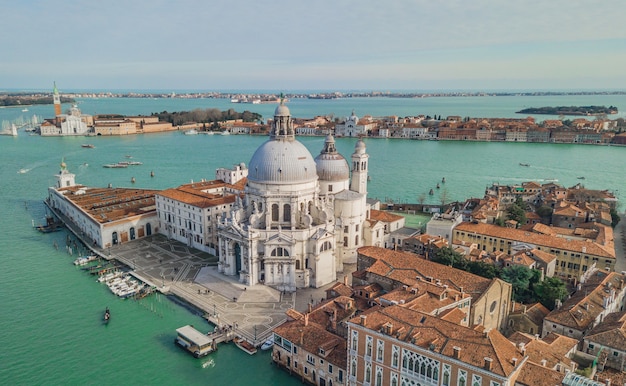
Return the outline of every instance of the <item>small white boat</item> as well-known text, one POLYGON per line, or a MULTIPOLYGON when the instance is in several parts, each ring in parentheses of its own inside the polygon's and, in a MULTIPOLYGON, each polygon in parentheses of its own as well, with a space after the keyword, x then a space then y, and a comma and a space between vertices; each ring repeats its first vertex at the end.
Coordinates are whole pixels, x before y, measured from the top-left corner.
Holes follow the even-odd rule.
POLYGON ((22 112, 28 112, 29 111, 28 108, 24 108, 23 107, 22 112))
POLYGON ((78 258, 74 261, 74 265, 81 266, 88 264, 90 262, 97 260, 98 257, 95 255, 91 255, 89 256, 83 256, 78 258))
POLYGON ((191 129, 186 131, 183 133, 186 135, 197 135, 198 133, 199 132, 195 129, 191 129))
POLYGON ((226 130, 222 132, 221 131, 221 135, 229 135, 231 134, 228 130, 226 130))
POLYGON ((261 350, 265 351, 271 349, 272 349, 274 342, 274 338, 272 334, 261 346, 261 350))

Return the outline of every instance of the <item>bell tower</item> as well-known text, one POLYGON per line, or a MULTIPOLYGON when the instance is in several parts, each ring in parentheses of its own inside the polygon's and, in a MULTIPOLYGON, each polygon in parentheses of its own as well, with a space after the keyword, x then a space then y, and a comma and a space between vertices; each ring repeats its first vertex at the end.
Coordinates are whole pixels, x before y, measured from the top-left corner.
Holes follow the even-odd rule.
POLYGON ((62 113, 60 96, 58 90, 56 86, 56 82, 54 82, 53 95, 53 99, 55 114, 55 116, 58 116, 62 113))
POLYGON ((366 146, 363 140, 359 139, 355 146, 355 150, 351 157, 352 163, 350 190, 362 194, 367 194, 368 166, 368 160, 369 156, 366 152, 366 146))

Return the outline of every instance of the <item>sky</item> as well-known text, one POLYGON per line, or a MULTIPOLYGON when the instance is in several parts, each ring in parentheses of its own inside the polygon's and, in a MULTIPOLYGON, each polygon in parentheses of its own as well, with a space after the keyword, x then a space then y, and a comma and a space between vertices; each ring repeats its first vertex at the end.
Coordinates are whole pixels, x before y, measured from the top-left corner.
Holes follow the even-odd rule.
POLYGON ((211 91, 244 90, 394 91, 475 90, 626 90, 626 3, 622 0, 411 0, 105 0, 0 0, 0 18, 3 32, 0 36, 0 89, 49 89, 55 80, 60 90, 188 90, 211 91))

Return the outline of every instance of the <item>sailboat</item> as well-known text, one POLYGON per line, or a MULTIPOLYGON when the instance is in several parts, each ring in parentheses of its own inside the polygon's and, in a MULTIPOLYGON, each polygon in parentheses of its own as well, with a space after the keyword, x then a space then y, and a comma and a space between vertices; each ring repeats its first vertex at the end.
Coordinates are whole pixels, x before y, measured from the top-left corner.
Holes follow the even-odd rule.
POLYGON ((11 125, 11 135, 16 136, 18 135, 17 128, 15 124, 13 122, 11 125))

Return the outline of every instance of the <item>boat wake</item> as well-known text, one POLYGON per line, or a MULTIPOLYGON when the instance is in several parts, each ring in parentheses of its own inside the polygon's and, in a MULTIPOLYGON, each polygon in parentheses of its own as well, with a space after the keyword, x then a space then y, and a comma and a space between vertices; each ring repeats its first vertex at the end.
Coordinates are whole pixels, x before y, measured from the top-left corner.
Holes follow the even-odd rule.
POLYGON ((215 367, 215 363, 213 359, 209 359, 208 361, 202 363, 202 368, 213 367, 215 367))

